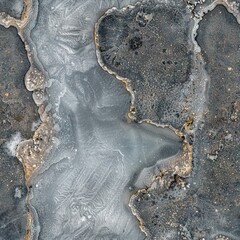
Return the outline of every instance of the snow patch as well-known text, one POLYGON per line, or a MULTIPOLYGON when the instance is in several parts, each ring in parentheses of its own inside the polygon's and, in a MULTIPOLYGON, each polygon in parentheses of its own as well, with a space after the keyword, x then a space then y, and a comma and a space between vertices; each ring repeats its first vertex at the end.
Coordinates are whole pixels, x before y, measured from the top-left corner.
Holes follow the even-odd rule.
POLYGON ((13 134, 8 142, 6 142, 6 147, 8 151, 7 151, 10 156, 14 156, 15 158, 16 154, 16 149, 19 143, 24 140, 21 136, 21 133, 19 132, 15 132, 17 133, 13 134))

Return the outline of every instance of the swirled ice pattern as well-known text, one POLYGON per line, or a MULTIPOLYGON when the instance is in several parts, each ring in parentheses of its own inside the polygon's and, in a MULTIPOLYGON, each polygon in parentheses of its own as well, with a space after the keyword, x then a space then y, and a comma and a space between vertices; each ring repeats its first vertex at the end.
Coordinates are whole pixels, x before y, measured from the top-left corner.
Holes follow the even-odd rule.
POLYGON ((109 8, 115 6, 120 8, 136 1, 119 1, 115 0, 103 1, 88 1, 84 0, 74 1, 43 0, 38 2, 34 1, 33 16, 27 30, 30 46, 36 53, 36 61, 48 77, 47 90, 47 104, 46 111, 51 111, 54 117, 55 129, 57 133, 55 148, 32 179, 31 198, 31 208, 33 220, 33 238, 44 239, 79 239, 125 239, 144 239, 145 235, 140 230, 137 221, 131 212, 128 203, 131 192, 137 187, 143 187, 149 183, 153 175, 157 173, 159 167, 165 160, 181 152, 182 143, 175 133, 168 129, 160 128, 146 123, 142 124, 128 123, 126 115, 129 109, 131 97, 119 80, 104 71, 98 64, 96 58, 93 31, 94 25, 102 14, 109 8), (147 171, 140 172, 147 167, 147 171))

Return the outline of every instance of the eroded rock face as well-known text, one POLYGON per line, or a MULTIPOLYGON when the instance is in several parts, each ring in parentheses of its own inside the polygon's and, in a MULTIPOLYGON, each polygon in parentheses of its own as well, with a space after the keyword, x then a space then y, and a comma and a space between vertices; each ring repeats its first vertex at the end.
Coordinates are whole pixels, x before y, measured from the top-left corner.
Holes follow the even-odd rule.
POLYGON ((0 25, 0 113, 0 186, 0 239, 22 239, 25 234, 27 219, 26 196, 27 192, 25 182, 23 167, 16 157, 16 148, 18 143, 24 139, 32 137, 33 131, 32 124, 38 120, 36 108, 31 96, 31 93, 26 90, 24 84, 24 77, 30 65, 28 61, 26 52, 23 43, 18 35, 17 30, 13 27, 6 29, 0 25))

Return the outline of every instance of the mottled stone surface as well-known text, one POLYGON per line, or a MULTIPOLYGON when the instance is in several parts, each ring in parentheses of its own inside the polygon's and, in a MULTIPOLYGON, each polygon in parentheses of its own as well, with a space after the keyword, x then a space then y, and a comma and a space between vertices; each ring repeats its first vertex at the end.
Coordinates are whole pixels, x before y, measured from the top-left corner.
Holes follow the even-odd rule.
MULTIPOLYGON (((240 204, 239 145, 240 86, 239 81, 240 29, 235 17, 222 5, 215 7, 212 0, 206 1, 202 4, 195 1, 154 0, 141 2, 109 0, 81 0, 77 1, 67 0, 33 0, 30 18, 22 32, 32 56, 33 65, 26 78, 27 90, 32 91, 42 119, 51 116, 51 124, 45 124, 44 138, 37 136, 31 150, 46 152, 42 144, 54 131, 53 146, 45 159, 33 159, 39 162, 28 175, 30 191, 29 207, 31 214, 30 231, 28 235, 29 239, 110 240, 140 240, 144 239, 179 240, 236 240, 240 238, 239 208, 240 204), (185 159, 191 160, 186 172, 183 167, 185 159), (155 124, 138 122, 147 118, 155 124), (170 125, 175 131, 157 125, 170 125), (193 147, 193 170, 191 164, 193 147)), ((16 144, 22 139, 30 139, 39 122, 31 94, 24 89, 23 78, 29 67, 24 46, 13 27, 7 29, 0 27, 1 86, 0 167, 0 240, 22 239, 25 233, 27 219, 26 190, 22 166, 14 156, 16 144)), ((237 15, 237 6, 227 1, 221 2, 237 15)), ((11 10, 17 1, 6 2, 0 1, 0 12, 1 4, 11 10)), ((28 166, 35 165, 29 152, 28 166)))
POLYGON ((192 20, 186 4, 182 1, 176 2, 170 1, 167 3, 161 3, 157 1, 146 1, 146 3, 140 3, 132 8, 119 10, 115 9, 105 14, 99 21, 96 31, 100 64, 123 79, 127 78, 135 96, 135 100, 133 114, 133 118, 137 121, 148 119, 156 123, 169 125, 180 129, 183 125, 188 115, 186 97, 189 85, 191 81, 190 77, 192 64, 192 46, 190 40, 190 25, 192 20))
POLYGON ((23 169, 22 165, 15 156, 15 150, 17 143, 23 139, 31 138, 32 134, 32 123, 38 119, 35 105, 32 100, 31 93, 26 90, 24 84, 24 76, 29 68, 29 64, 23 42, 21 40, 17 33, 17 31, 13 26, 8 29, 0 26, 0 124, 0 197, 0 239, 9 240, 18 239, 22 239, 25 233, 25 229, 27 221, 26 196, 26 189, 23 169))
POLYGON ((150 189, 141 191, 133 201, 149 233, 150 239, 231 239, 236 240, 240 238, 239 204, 240 194, 239 173, 240 169, 239 154, 239 95, 240 91, 239 74, 239 41, 240 27, 235 17, 223 6, 219 5, 212 11, 206 14, 200 23, 196 40, 201 48, 206 70, 209 76, 209 84, 207 89, 206 112, 196 131, 193 146, 193 158, 194 168, 190 177, 183 179, 176 176, 169 176, 163 173, 154 183, 150 189))
POLYGON ((24 6, 24 0, 0 0, 0 12, 5 12, 11 16, 18 19, 22 17, 21 16, 24 6))
POLYGON ((240 239, 240 233, 239 209, 240 191, 240 152, 239 139, 240 123, 239 119, 240 115, 240 110, 239 106, 240 100, 240 71, 239 67, 240 61, 240 41, 239 37, 240 33, 240 26, 234 16, 222 5, 218 5, 215 9, 207 14, 200 23, 197 40, 202 50, 203 57, 206 63, 206 70, 210 78, 208 93, 208 111, 204 119, 204 128, 196 133, 196 149, 201 149, 201 151, 196 151, 196 173, 195 179, 199 181, 199 185, 198 194, 215 209, 218 218, 212 218, 210 224, 213 228, 213 234, 223 233, 231 239, 240 239))

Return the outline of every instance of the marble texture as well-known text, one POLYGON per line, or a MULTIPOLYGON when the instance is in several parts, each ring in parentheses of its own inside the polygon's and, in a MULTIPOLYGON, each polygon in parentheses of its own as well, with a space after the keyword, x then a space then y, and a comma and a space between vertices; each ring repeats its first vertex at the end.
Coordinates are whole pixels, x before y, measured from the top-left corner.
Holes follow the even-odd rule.
POLYGON ((131 0, 33 0, 25 2, 24 15, 20 18, 23 7, 23 1, 0 1, 0 11, 5 11, 17 20, 5 14, 0 14, 1 62, 0 72, 2 79, 0 91, 2 120, 0 146, 1 191, 0 202, 0 239, 24 239, 115 240, 167 239, 176 240, 239 240, 239 132, 239 25, 240 19, 238 2, 227 0, 188 1, 160 0, 141 1, 131 0), (26 89, 22 86, 24 74, 26 89), (22 163, 22 167, 15 154, 22 163))

